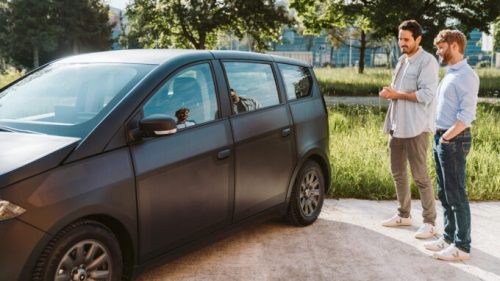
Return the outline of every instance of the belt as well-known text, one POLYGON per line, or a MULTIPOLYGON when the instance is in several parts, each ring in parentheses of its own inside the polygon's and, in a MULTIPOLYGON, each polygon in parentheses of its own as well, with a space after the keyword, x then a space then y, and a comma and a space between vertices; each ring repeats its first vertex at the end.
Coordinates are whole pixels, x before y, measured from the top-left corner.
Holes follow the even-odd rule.
MULTIPOLYGON (((437 135, 441 135, 445 133, 448 129, 436 129, 436 130, 435 134, 437 135)), ((470 128, 469 127, 465 129, 458 134, 457 135, 457 136, 461 134, 466 133, 470 131, 470 128)))

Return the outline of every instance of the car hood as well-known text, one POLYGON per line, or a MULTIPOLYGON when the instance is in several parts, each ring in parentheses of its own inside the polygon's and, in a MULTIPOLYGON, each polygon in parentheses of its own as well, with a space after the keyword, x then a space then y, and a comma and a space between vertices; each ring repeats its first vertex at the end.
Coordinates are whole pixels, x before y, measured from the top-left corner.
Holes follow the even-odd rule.
POLYGON ((0 188, 26 178, 40 173, 55 167, 61 163, 76 146, 81 139, 75 138, 34 134, 7 132, 0 132, 0 188))

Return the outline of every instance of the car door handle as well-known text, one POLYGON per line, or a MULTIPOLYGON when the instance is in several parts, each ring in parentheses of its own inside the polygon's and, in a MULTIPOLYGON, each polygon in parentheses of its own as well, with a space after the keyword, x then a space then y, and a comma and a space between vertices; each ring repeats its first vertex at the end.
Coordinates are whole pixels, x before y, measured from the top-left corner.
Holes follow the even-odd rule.
POLYGON ((282 130, 282 137, 286 137, 290 135, 291 130, 290 128, 286 128, 282 130))
POLYGON ((220 160, 224 159, 230 156, 231 154, 231 150, 229 149, 224 149, 226 150, 219 151, 217 155, 217 158, 220 160))

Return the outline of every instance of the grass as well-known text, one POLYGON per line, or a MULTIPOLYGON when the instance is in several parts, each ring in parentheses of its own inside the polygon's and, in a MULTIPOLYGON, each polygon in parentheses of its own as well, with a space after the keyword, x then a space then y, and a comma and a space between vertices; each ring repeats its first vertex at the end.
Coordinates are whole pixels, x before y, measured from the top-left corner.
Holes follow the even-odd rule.
MULTIPOLYGON (((396 197, 393 183, 389 168, 389 162, 387 144, 389 139, 381 131, 386 110, 375 107, 356 105, 358 106, 337 106, 329 108, 330 133, 331 139, 330 155, 332 170, 332 188, 329 193, 330 197, 338 198, 387 199, 395 199, 396 197)), ((495 105, 489 104, 479 104, 478 109, 477 120, 472 127, 473 145, 467 160, 467 170, 466 185, 470 200, 500 200, 500 103, 495 105)), ((429 148, 428 165, 433 182, 435 183, 435 177, 434 164, 431 153, 431 148, 429 148)), ((418 190, 412 182, 412 194, 414 198, 418 198, 418 190)))
POLYGON ((1 73, 0 76, 0 88, 1 88, 9 83, 14 80, 20 77, 22 74, 23 73, 12 70, 9 70, 8 72, 2 75, 1 73))
MULTIPOLYGON (((364 96, 377 95, 380 90, 391 83, 392 70, 383 68, 366 68, 364 74, 357 74, 357 68, 327 68, 316 68, 315 71, 321 90, 324 95, 339 96, 364 96)), ((500 69, 482 68, 476 70, 480 78, 480 85, 479 96, 490 97, 500 97, 500 69)), ((444 69, 441 69, 440 77, 444 76, 444 69)))

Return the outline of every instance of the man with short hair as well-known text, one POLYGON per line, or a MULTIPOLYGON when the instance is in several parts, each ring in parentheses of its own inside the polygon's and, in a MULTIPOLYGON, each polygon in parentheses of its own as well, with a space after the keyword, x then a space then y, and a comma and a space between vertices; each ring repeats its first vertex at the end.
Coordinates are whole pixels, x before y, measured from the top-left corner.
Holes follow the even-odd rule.
POLYGON ((466 44, 466 38, 463 33, 457 30, 442 30, 434 40, 434 44, 437 48, 437 54, 442 64, 448 65, 447 70, 437 89, 437 101, 436 130, 433 142, 433 151, 436 169, 438 196, 442 204, 444 212, 444 236, 435 241, 424 244, 427 249, 437 251, 434 255, 435 258, 445 260, 465 260, 470 258, 471 242, 471 220, 470 209, 465 185, 466 159, 471 147, 472 137, 470 131, 471 123, 476 119, 476 110, 479 87, 479 79, 477 75, 464 58, 464 52, 466 44))
POLYGON ((399 27, 399 46, 403 54, 400 58, 395 70, 392 85, 385 88, 378 94, 382 97, 390 100, 389 108, 385 119, 384 132, 389 134, 389 147, 392 176, 395 184, 397 198, 399 203, 398 214, 382 222, 382 225, 388 227, 407 226, 412 224, 410 213, 411 209, 411 193, 408 179, 407 166, 409 162, 414 181, 417 185, 423 210, 423 223, 415 234, 415 238, 430 238, 436 234, 435 223, 436 216, 434 195, 432 183, 429 175, 426 162, 429 139, 429 133, 434 132, 435 93, 438 79, 439 65, 434 57, 419 46, 422 39, 422 28, 415 20, 406 20, 399 27))
POLYGON ((244 97, 237 94, 235 90, 231 88, 230 91, 231 100, 233 101, 233 109, 234 113, 240 113, 252 111, 260 108, 260 104, 254 99, 249 97, 244 97))

